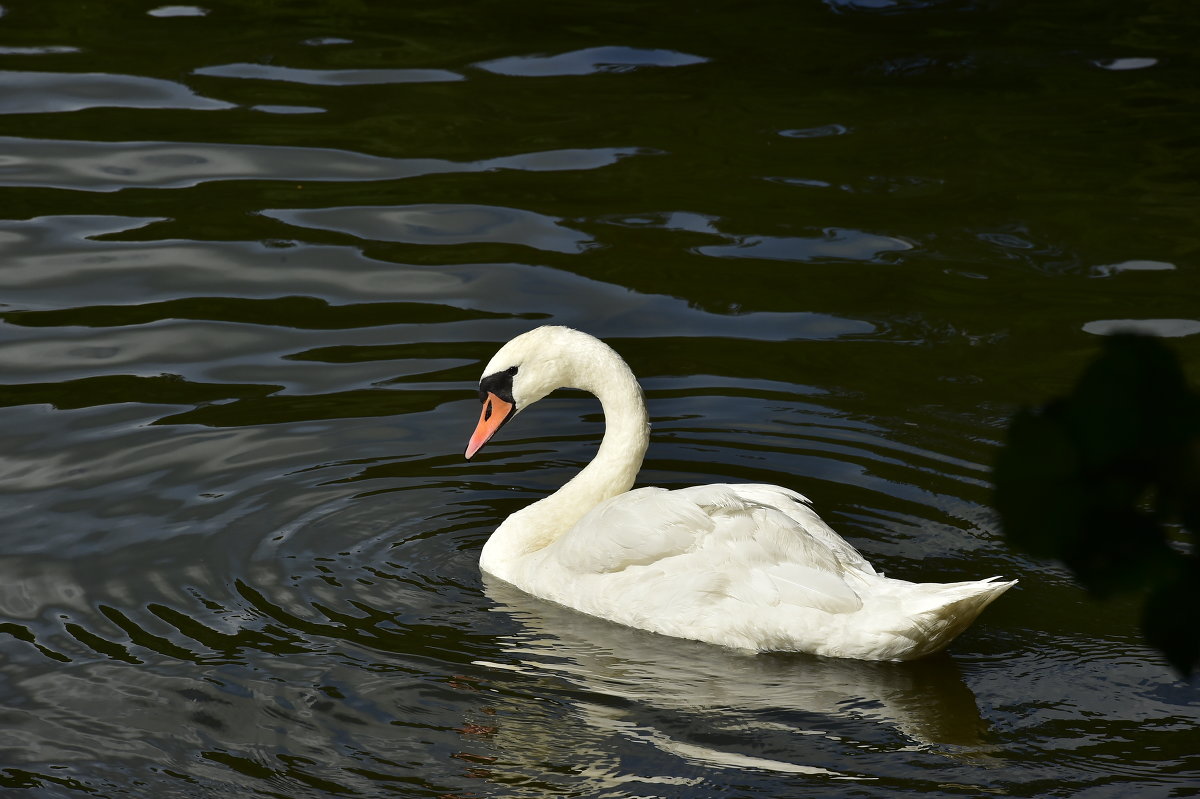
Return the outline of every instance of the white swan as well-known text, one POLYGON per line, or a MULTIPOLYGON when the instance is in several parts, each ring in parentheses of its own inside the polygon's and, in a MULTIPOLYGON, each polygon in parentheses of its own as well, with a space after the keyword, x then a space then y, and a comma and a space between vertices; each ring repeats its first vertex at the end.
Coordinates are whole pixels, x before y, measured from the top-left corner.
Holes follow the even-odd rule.
POLYGON ((649 487, 630 491, 649 442, 649 423, 639 383, 620 356, 600 340, 571 328, 547 326, 524 333, 504 345, 486 367, 479 389, 483 412, 465 453, 470 459, 512 416, 562 386, 588 390, 601 400, 607 427, 595 459, 555 493, 512 514, 490 536, 480 555, 480 569, 530 594, 615 622, 659 633, 752 651, 793 651, 870 660, 908 660, 937 652, 971 624, 981 611, 1015 583, 996 580, 919 584, 884 577, 818 517, 801 494, 779 486, 718 484, 671 490, 649 487))

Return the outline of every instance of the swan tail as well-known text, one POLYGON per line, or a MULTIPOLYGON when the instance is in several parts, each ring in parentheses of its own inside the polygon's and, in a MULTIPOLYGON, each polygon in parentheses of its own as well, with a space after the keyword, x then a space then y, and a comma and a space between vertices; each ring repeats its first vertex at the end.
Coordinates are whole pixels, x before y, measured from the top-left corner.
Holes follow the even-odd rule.
POLYGON ((905 651, 895 653, 894 660, 909 660, 926 656, 940 651, 972 624, 985 608, 1016 584, 1017 580, 1003 581, 997 576, 984 580, 942 584, 930 583, 913 585, 914 591, 900 603, 905 629, 894 631, 898 636, 909 641, 911 645, 905 651))

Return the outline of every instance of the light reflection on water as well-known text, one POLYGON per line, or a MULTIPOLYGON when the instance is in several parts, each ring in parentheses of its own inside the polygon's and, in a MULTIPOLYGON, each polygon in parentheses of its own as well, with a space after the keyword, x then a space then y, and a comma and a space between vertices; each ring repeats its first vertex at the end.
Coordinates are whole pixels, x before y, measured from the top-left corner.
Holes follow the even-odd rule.
POLYGON ((1010 550, 988 507, 988 467, 1010 409, 1062 389, 1102 333, 1131 320, 1196 349, 1194 246, 1179 226, 1197 200, 1179 165, 1187 140, 1142 141, 1145 131, 1188 130, 1176 41, 1136 19, 1144 52, 1114 53, 1107 33, 1070 28, 1105 45, 1062 52, 1025 19, 963 3, 829 2, 820 7, 692 14, 665 27, 595 4, 585 25, 452 8, 268 19, 222 7, 165 7, 119 21, 81 3, 66 27, 6 7, 3 52, 21 61, 0 76, 1 141, 0 298, 0 786, 40 796, 202 795, 635 796, 1172 795, 1200 784, 1192 737, 1200 703, 1136 638, 1136 602, 1090 603, 1061 570, 1010 550), (889 575, 921 581, 1010 576, 1022 580, 943 656, 910 665, 744 655, 611 626, 483 581, 475 564, 485 537, 506 514, 552 490, 592 455, 603 426, 595 402, 567 392, 521 417, 473 463, 462 461, 479 370, 502 340, 543 322, 575 325, 612 341, 643 379, 655 430, 642 484, 773 481, 808 494, 825 517, 889 575), (981 18, 1022 44, 965 45, 981 18), (1024 72, 1030 51, 1042 54, 1037 81, 1024 72))

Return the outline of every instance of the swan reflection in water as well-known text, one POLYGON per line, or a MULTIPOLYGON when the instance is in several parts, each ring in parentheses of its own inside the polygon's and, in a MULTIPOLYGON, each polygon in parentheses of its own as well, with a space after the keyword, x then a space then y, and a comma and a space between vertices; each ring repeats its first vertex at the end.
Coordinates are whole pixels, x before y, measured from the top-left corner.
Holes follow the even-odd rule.
MULTIPOLYGON (((699 642, 667 637, 611 623, 535 598, 485 573, 484 591, 495 607, 521 625, 503 651, 511 660, 475 664, 538 680, 566 681, 569 705, 597 733, 616 733, 696 764, 721 768, 752 768, 844 778, 862 777, 862 763, 847 760, 847 750, 925 749, 971 760, 986 758, 985 726, 973 695, 954 660, 945 653, 919 661, 903 663, 860 661, 792 653, 752 655, 699 642), (843 760, 846 770, 830 769, 843 760)), ((582 738, 577 729, 570 732, 574 741, 582 738)))

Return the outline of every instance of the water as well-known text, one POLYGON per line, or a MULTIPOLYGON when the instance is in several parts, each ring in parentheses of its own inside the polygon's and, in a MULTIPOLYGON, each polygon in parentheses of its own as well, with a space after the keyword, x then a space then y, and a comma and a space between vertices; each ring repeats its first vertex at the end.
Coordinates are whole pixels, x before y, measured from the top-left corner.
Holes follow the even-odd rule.
POLYGON ((1168 335, 1189 364, 1198 356, 1196 17, 1172 4, 849 2, 648 9, 630 4, 89 4, 7 4, 0 19, 0 432, 0 785, 16 797, 377 796, 1192 796, 1200 794, 1199 697, 1138 640, 1136 597, 1092 604, 1060 569, 1011 550, 989 509, 988 471, 1010 411, 1066 389, 1105 332, 1127 320, 1168 335), (643 379, 655 429, 641 484, 766 480, 798 489, 883 571, 915 581, 1011 576, 1022 580, 944 655, 910 665, 843 662, 800 656, 751 657, 599 623, 482 580, 475 563, 484 539, 506 514, 553 489, 590 457, 603 427, 596 403, 576 393, 546 401, 506 429, 474 463, 461 456, 479 409, 473 386, 486 359, 510 336, 544 321, 574 325, 610 340, 643 379))

